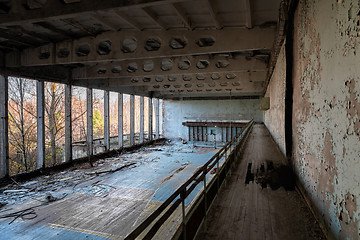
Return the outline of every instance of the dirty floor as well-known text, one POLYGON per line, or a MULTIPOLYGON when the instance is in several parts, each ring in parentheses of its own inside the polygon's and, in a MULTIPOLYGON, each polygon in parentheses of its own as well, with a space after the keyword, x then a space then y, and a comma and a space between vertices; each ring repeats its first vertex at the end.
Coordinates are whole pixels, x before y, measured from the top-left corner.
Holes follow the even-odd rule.
POLYGON ((264 239, 279 240, 297 240, 326 239, 322 233, 318 224, 305 203, 299 194, 295 189, 294 183, 295 179, 285 164, 285 160, 273 141, 272 140, 265 126, 261 124, 255 124, 245 146, 244 151, 233 171, 231 176, 210 210, 207 223, 206 230, 202 229, 197 239, 200 240, 213 239, 226 240, 231 239, 242 240, 264 239))
MULTIPOLYGON (((142 148, 136 152, 123 154, 117 157, 97 160, 92 168, 87 164, 75 167, 69 170, 35 178, 27 182, 15 182, 0 189, 0 239, 118 239, 122 239, 147 217, 202 165, 213 156, 218 149, 214 149, 213 144, 200 143, 195 146, 191 143, 183 145, 179 140, 168 144, 142 148)), ((169 239, 176 230, 177 223, 180 218, 180 212, 177 211, 167 226, 159 232, 157 239, 169 239)), ((187 204, 191 203, 200 188, 187 198, 187 204)))

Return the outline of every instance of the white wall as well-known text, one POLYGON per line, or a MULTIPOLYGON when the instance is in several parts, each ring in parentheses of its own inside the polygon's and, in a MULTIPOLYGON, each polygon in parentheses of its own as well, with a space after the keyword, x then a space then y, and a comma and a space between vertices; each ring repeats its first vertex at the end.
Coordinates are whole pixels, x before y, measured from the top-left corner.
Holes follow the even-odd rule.
POLYGON ((199 100, 177 101, 165 101, 165 117, 164 121, 165 137, 170 138, 180 138, 188 139, 188 128, 182 125, 183 122, 190 120, 249 120, 253 117, 256 122, 263 122, 263 113, 259 110, 260 100, 258 99, 248 99, 244 100, 199 100))

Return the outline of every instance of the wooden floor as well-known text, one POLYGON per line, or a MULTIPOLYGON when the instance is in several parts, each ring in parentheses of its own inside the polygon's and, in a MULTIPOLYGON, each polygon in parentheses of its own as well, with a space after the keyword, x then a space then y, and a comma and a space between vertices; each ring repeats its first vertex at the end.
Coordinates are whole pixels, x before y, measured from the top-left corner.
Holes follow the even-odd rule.
MULTIPOLYGON (((245 240, 258 239, 325 239, 318 225, 309 209, 297 191, 293 190, 286 191, 283 186, 273 190, 270 186, 263 182, 264 176, 268 176, 267 173, 274 173, 279 166, 285 164, 285 160, 270 136, 266 128, 263 124, 256 124, 253 128, 251 133, 245 146, 244 151, 233 171, 225 187, 223 187, 217 199, 210 210, 206 226, 206 229, 202 229, 196 238, 200 240, 207 239, 247 239, 245 240), (251 180, 251 174, 254 174, 254 180, 251 180), (250 183, 245 183, 247 179, 250 183)), ((272 188, 277 188, 276 183, 272 188)))

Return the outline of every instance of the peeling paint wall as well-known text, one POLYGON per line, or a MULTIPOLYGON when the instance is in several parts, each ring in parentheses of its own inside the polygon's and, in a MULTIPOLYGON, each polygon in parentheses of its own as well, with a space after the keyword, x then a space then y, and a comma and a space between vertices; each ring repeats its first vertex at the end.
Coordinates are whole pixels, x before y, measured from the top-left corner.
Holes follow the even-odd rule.
POLYGON ((308 196, 326 224, 328 232, 332 234, 338 239, 360 239, 360 91, 360 44, 359 40, 360 28, 360 0, 300 0, 295 16, 294 57, 293 134, 293 162, 298 176, 308 196))
POLYGON ((165 114, 164 125, 165 137, 170 138, 179 138, 188 139, 188 128, 182 125, 183 122, 190 120, 248 120, 252 118, 258 122, 263 122, 263 113, 259 110, 260 100, 258 99, 247 99, 245 100, 200 100, 178 101, 171 101, 169 100, 165 101, 165 108, 164 112, 165 114))
POLYGON ((264 122, 273 137, 274 138, 283 154, 286 155, 285 146, 285 93, 286 71, 286 64, 285 45, 283 45, 280 51, 274 71, 269 83, 265 96, 270 98, 270 109, 264 112, 264 122))

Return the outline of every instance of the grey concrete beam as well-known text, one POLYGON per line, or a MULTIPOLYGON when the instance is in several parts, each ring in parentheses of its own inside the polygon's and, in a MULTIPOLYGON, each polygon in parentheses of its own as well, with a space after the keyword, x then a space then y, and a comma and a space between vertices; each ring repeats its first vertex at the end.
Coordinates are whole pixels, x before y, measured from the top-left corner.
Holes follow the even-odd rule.
POLYGON ((104 139, 106 150, 107 151, 111 150, 110 149, 110 117, 109 100, 110 95, 109 91, 104 91, 104 139))
POLYGON ((67 162, 72 160, 72 118, 71 114, 72 110, 72 98, 71 85, 66 83, 65 88, 65 157, 64 161, 67 162))
POLYGON ((247 28, 251 28, 253 27, 252 20, 252 11, 251 0, 243 0, 245 1, 246 17, 246 26, 247 28))
POLYGON ((132 93, 130 96, 130 144, 131 146, 135 144, 135 97, 132 93))
POLYGON ((94 13, 89 13, 90 17, 99 22, 106 27, 114 31, 118 31, 119 30, 119 26, 115 25, 115 24, 99 15, 100 14, 94 13))
POLYGON ((178 75, 182 74, 213 73, 222 73, 255 71, 260 72, 258 71, 267 72, 267 64, 260 60, 253 58, 249 59, 243 56, 234 58, 215 56, 217 57, 210 57, 205 55, 203 56, 193 56, 164 59, 140 60, 128 60, 119 62, 105 63, 92 66, 77 68, 73 69, 72 73, 73 79, 85 79, 108 78, 131 77, 142 77, 144 76, 149 77, 159 75, 178 75), (136 66, 137 70, 133 72, 126 71, 131 66, 136 66), (184 63, 187 64, 188 68, 181 69, 184 63), (121 69, 121 73, 113 71, 117 69, 121 69), (226 67, 220 67, 220 64, 226 64, 226 67), (149 68, 153 66, 151 70, 149 68))
POLYGON ((152 100, 153 100, 152 98, 148 98, 148 112, 149 110, 148 117, 149 117, 148 121, 149 127, 148 125, 149 141, 153 139, 153 134, 152 136, 153 128, 153 107, 152 100))
POLYGON ((132 19, 124 12, 120 10, 115 10, 114 13, 130 26, 130 27, 140 31, 142 30, 142 26, 137 22, 133 19, 132 19))
POLYGON ((140 143, 143 143, 144 141, 144 97, 142 96, 140 96, 140 143))
POLYGON ((183 7, 178 3, 174 3, 173 6, 174 9, 176 13, 181 19, 181 20, 186 28, 188 29, 192 29, 191 21, 190 20, 183 7))
POLYGON ((156 130, 155 131, 155 137, 157 140, 160 136, 160 122, 159 105, 159 100, 157 97, 154 102, 155 117, 156 130))
POLYGON ((0 15, 0 26, 7 26, 44 21, 48 21, 60 19, 69 18, 96 11, 119 9, 125 10, 132 7, 146 7, 167 4, 186 0, 141 0, 137 1, 133 0, 127 1, 98 0, 82 0, 76 3, 68 4, 63 4, 62 1, 56 0, 48 0, 46 4, 40 8, 28 10, 24 6, 22 1, 12 1, 12 6, 9 13, 0 15))
POLYGON ((121 148, 123 147, 123 95, 122 93, 118 93, 118 147, 121 148))
POLYGON ((219 20, 217 15, 219 10, 218 9, 216 5, 216 1, 212 0, 208 0, 206 1, 207 3, 210 15, 213 20, 214 24, 216 28, 216 29, 220 29, 222 28, 222 24, 220 22, 220 20, 219 20))
POLYGON ((8 78, 4 76, 0 75, 0 178, 3 178, 9 175, 9 155, 8 134, 8 78))
POLYGON ((143 12, 151 19, 152 19, 154 23, 155 23, 163 30, 167 30, 168 27, 167 27, 166 23, 165 23, 157 16, 156 15, 149 7, 144 7, 146 8, 142 8, 143 12))
POLYGON ((118 60, 135 59, 167 58, 171 57, 222 53, 237 52, 253 50, 271 49, 275 35, 275 28, 253 28, 251 29, 202 30, 186 31, 157 31, 151 32, 151 36, 157 38, 163 43, 159 50, 155 51, 146 51, 145 44, 150 35, 149 31, 115 32, 106 32, 95 37, 86 37, 75 40, 49 44, 39 47, 26 49, 20 53, 9 53, 7 56, 7 66, 34 66, 64 64, 120 61, 118 60), (130 36, 138 43, 136 51, 130 52, 123 52, 122 42, 130 36), (107 48, 108 54, 98 53, 98 45, 106 41, 111 42, 111 46, 107 48), (169 43, 185 41, 186 45, 182 48, 173 49, 169 43), (58 54, 59 49, 68 49, 71 53, 66 57, 60 57, 58 54), (204 39, 212 39, 214 42, 209 46, 203 46, 204 39), (50 56, 47 58, 39 58, 39 52, 45 52, 50 56))
POLYGON ((45 113, 44 108, 45 104, 44 87, 44 81, 37 81, 36 88, 37 92, 36 96, 37 102, 37 169, 44 168, 45 166, 45 113))
POLYGON ((88 154, 89 156, 93 155, 93 92, 91 88, 87 88, 87 140, 88 154))

